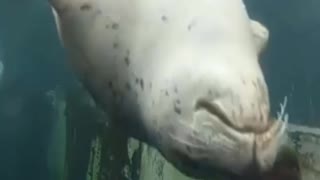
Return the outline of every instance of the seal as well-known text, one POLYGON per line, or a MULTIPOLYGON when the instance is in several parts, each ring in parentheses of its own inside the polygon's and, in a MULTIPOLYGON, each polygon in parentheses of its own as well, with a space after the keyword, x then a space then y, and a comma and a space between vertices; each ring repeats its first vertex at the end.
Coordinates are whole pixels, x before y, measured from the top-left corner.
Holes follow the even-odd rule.
POLYGON ((269 37, 269 32, 262 24, 249 18, 246 8, 242 0, 146 0, 50 0, 60 40, 68 53, 71 66, 77 76, 98 103, 116 123, 122 126, 125 133, 146 143, 160 151, 164 157, 183 173, 195 177, 203 177, 216 170, 236 175, 243 175, 249 172, 262 173, 272 168, 285 133, 287 122, 270 117, 270 109, 268 89, 258 58, 265 48, 269 37))

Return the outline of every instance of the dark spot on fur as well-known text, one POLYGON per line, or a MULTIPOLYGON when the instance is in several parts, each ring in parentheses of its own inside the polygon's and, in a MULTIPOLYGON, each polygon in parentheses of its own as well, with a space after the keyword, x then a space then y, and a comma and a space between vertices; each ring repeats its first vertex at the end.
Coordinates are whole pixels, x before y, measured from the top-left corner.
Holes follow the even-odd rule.
POLYGON ((113 48, 115 48, 115 49, 119 47, 119 44, 116 42, 113 43, 113 48))
POLYGON ((109 29, 110 27, 109 23, 108 25, 107 23, 105 26, 106 29, 109 29))
POLYGON ((164 14, 161 18, 161 19, 163 22, 167 22, 168 19, 164 14))
POLYGON ((152 83, 150 82, 149 84, 149 88, 152 89, 152 83))
POLYGON ((166 97, 167 96, 169 96, 169 94, 167 90, 165 92, 166 97))
POLYGON ((246 85, 246 82, 243 78, 242 81, 243 85, 246 85))
POLYGON ((131 65, 130 64, 130 57, 129 59, 130 55, 130 51, 128 50, 126 51, 126 55, 124 59, 124 60, 127 66, 131 65))
POLYGON ((115 30, 119 29, 119 24, 116 23, 112 23, 111 28, 115 30))
POLYGON ((136 84, 139 84, 139 79, 137 77, 135 80, 136 84))
POLYGON ((178 91, 177 87, 174 87, 174 92, 177 93, 178 93, 178 91))
POLYGON ((211 95, 213 94, 212 91, 213 90, 208 90, 208 95, 212 96, 211 95))
POLYGON ((252 81, 253 86, 256 88, 257 88, 257 83, 254 81, 252 81))
POLYGON ((87 11, 93 8, 92 7, 89 3, 85 3, 81 5, 80 8, 81 11, 87 11))
POLYGON ((176 102, 176 104, 180 104, 181 103, 179 99, 177 99, 176 102))
POLYGON ((174 105, 174 109, 175 113, 180 114, 181 114, 181 109, 179 107, 175 106, 174 105))
POLYGON ((193 27, 193 24, 191 23, 190 23, 187 28, 190 32, 193 27))
POLYGON ((144 83, 143 79, 140 79, 140 83, 139 81, 141 89, 143 90, 144 88, 144 83))
POLYGON ((124 58, 124 60, 127 66, 131 65, 130 64, 130 61, 128 56, 124 58))
POLYGON ((197 21, 193 20, 190 22, 189 23, 187 27, 188 31, 190 31, 196 26, 196 22, 197 21))
POLYGON ((126 88, 127 90, 131 90, 131 86, 129 82, 126 83, 126 88))

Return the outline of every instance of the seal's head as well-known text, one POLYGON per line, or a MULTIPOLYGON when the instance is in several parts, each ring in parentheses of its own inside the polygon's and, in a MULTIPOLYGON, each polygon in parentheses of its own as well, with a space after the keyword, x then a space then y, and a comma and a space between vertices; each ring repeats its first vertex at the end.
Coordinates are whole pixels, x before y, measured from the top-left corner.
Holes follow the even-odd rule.
POLYGON ((154 146, 176 167, 190 176, 203 176, 215 169, 239 175, 245 174, 254 168, 257 173, 270 169, 275 159, 286 125, 280 121, 271 121, 269 115, 269 99, 267 87, 258 60, 258 55, 265 46, 268 33, 264 27, 248 18, 242 0, 191 0, 187 1, 177 0, 138 0, 134 1, 120 0, 51 0, 60 37, 70 56, 72 66, 96 100, 100 101, 106 111, 112 116, 114 121, 120 121, 127 126, 128 134, 143 140, 154 146))
MULTIPOLYGON (((180 68, 174 67, 171 72, 167 67, 160 79, 167 79, 159 89, 164 89, 164 93, 159 96, 155 101, 154 108, 147 113, 153 114, 150 119, 154 119, 151 124, 146 124, 153 131, 149 133, 154 136, 153 142, 158 142, 157 146, 167 159, 174 163, 176 167, 187 174, 194 176, 210 176, 214 169, 218 169, 221 171, 231 172, 235 175, 242 175, 253 172, 258 173, 262 173, 272 168, 274 162, 279 148, 285 139, 286 122, 274 120, 269 116, 269 104, 267 87, 264 81, 263 76, 259 76, 258 68, 247 69, 244 64, 243 71, 239 70, 233 69, 232 65, 228 65, 221 62, 215 65, 214 61, 208 61, 208 65, 193 64, 189 66, 185 64, 180 68)), ((186 52, 181 54, 187 55, 183 58, 187 62, 188 57, 192 56, 186 52)))

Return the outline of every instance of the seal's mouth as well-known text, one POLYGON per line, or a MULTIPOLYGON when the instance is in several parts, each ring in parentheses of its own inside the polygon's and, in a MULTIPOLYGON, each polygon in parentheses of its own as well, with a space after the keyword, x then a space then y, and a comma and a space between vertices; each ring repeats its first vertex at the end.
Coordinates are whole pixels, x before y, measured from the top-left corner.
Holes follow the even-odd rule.
POLYGON ((285 127, 284 125, 287 123, 283 123, 280 121, 268 121, 267 125, 263 127, 254 127, 250 126, 246 127, 242 127, 242 128, 235 126, 222 109, 217 104, 213 103, 210 102, 204 99, 199 99, 196 103, 195 107, 195 111, 205 110, 208 114, 216 116, 225 126, 226 128, 230 128, 238 132, 243 134, 246 133, 252 133, 256 135, 260 135, 265 134, 266 138, 277 137, 277 134, 283 134, 285 127))
POLYGON ((193 164, 206 165, 204 166, 215 168, 220 168, 235 174, 241 175, 254 165, 254 168, 261 172, 269 170, 273 165, 282 142, 283 142, 284 133, 286 128, 287 122, 277 121, 270 121, 269 125, 263 129, 242 129, 233 125, 231 121, 218 105, 204 100, 199 100, 196 104, 193 124, 187 124, 181 121, 179 127, 175 133, 170 135, 171 139, 173 140, 172 145, 177 152, 184 155, 183 158, 177 161, 183 161, 186 159, 193 164))
POLYGON ((267 126, 263 127, 248 127, 240 128, 234 125, 232 122, 220 107, 216 104, 210 102, 200 98, 197 102, 195 107, 196 111, 205 110, 209 116, 214 116, 218 119, 220 124, 223 125, 224 133, 228 134, 228 137, 231 137, 232 139, 242 143, 246 142, 250 144, 247 135, 253 135, 253 150, 252 148, 253 158, 252 163, 254 163, 260 171, 266 171, 271 168, 276 158, 277 153, 285 138, 285 132, 287 125, 287 120, 283 121, 279 120, 269 120, 267 126))

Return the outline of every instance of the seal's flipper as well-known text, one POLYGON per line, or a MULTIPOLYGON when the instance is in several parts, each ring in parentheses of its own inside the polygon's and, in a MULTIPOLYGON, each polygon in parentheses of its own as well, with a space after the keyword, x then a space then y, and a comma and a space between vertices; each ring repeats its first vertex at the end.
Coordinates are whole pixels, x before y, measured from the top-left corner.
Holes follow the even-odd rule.
POLYGON ((259 54, 264 51, 264 50, 267 45, 269 38, 269 32, 267 28, 264 25, 257 21, 253 20, 250 21, 253 36, 256 46, 258 54, 259 54))

